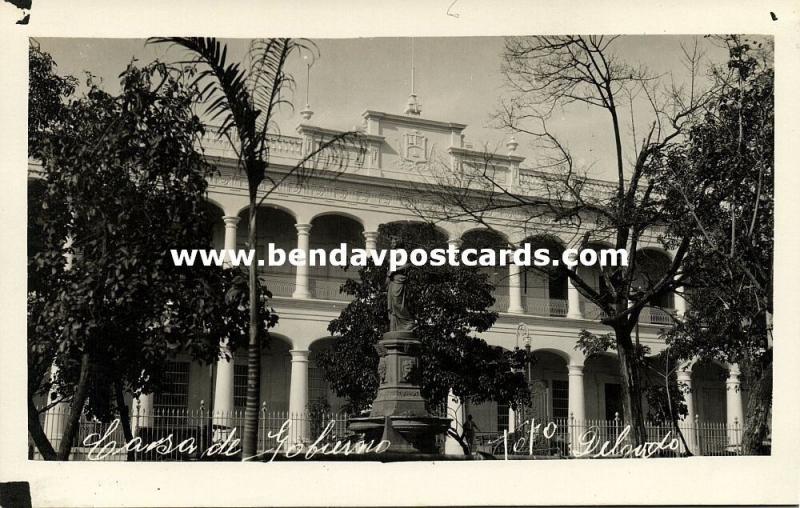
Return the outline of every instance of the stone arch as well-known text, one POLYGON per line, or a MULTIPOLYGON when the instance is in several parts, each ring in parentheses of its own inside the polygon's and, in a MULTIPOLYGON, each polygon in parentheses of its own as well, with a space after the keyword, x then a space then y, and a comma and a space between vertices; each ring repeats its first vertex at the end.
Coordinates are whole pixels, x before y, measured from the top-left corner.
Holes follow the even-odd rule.
MULTIPOLYGON (((637 250, 636 255, 635 275, 631 287, 632 290, 647 291, 660 280, 669 269, 672 261, 670 255, 667 251, 653 247, 646 247, 641 249, 637 250)), ((674 295, 670 293, 658 297, 652 304, 653 307, 665 309, 670 309, 674 308, 674 295)))
POLYGON ((339 337, 331 336, 325 336, 314 339, 309 346, 309 402, 311 406, 316 404, 319 409, 325 408, 329 411, 335 413, 341 412, 346 404, 346 399, 337 396, 335 392, 330 386, 326 379, 324 370, 316 364, 317 355, 324 350, 330 350, 335 344, 339 337))
MULTIPOLYGON (((596 291, 601 291, 605 284, 603 273, 614 269, 611 267, 602 268, 597 264, 590 266, 579 265, 574 268, 581 279, 596 291)), ((604 314, 597 306, 582 295, 580 299, 583 314, 585 318, 594 320, 599 318, 604 314)), ((602 241, 591 241, 583 249, 599 250, 613 248, 608 242, 602 241)))
POLYGON ((309 223, 313 223, 315 219, 322 217, 331 216, 340 216, 345 217, 354 221, 361 225, 362 229, 366 229, 366 221, 361 217, 355 214, 344 211, 338 210, 328 210, 315 213, 309 218, 309 223))
MULTIPOLYGON (((277 209, 293 217, 296 223, 301 219, 301 214, 292 208, 279 203, 271 202, 258 205, 259 211, 262 209, 277 209)), ((246 227, 249 207, 249 204, 244 204, 236 211, 236 215, 243 219, 244 226, 246 227)))
MULTIPOLYGON (((274 332, 269 332, 269 341, 262 351, 261 356, 261 375, 260 386, 261 406, 266 407, 268 411, 284 411, 288 410, 291 364, 289 351, 293 348, 293 340, 286 335, 274 332)), ((240 347, 234 354, 234 405, 236 410, 244 411, 244 405, 242 400, 246 393, 246 379, 248 356, 247 347, 240 347)))
MULTIPOLYGON (((567 315, 568 283, 568 278, 562 273, 550 267, 537 267, 532 265, 524 267, 521 271, 524 305, 529 313, 562 317, 567 315)), ((548 233, 543 233, 526 237, 520 243, 520 248, 529 243, 532 254, 538 249, 547 248, 551 259, 560 259, 566 247, 563 241, 558 237, 548 233)))
POLYGON ((534 361, 526 374, 530 383, 531 401, 528 406, 519 408, 517 417, 522 421, 527 421, 533 418, 537 421, 551 421, 568 417, 568 402, 569 384, 568 367, 571 360, 569 354, 557 348, 533 348, 534 361))
POLYGON ((222 206, 212 199, 206 199, 203 204, 206 224, 206 230, 210 233, 211 246, 215 249, 220 249, 224 248, 225 225, 223 220, 224 210, 222 206))
POLYGON ((460 239, 464 242, 471 238, 481 235, 489 238, 493 237, 497 241, 493 241, 491 247, 495 247, 510 248, 509 238, 507 234, 499 231, 482 227, 473 227, 463 231, 460 235, 460 239))
POLYGON ((622 419, 624 412, 623 408, 622 383, 619 374, 619 363, 618 356, 611 352, 603 352, 586 357, 584 365, 585 412, 588 419, 614 420, 617 415, 622 419))
POLYGON ((494 285, 495 309, 506 310, 509 305, 509 267, 500 260, 501 250, 509 249, 510 245, 507 237, 502 233, 484 228, 473 228, 463 233, 461 237, 461 249, 477 249, 479 253, 486 248, 495 251, 496 262, 495 266, 480 266, 479 270, 487 275, 490 284, 494 285))
MULTIPOLYGON (((328 253, 345 243, 349 249, 358 248, 364 248, 365 244, 363 224, 347 214, 325 213, 316 216, 311 222, 311 227, 309 239, 309 247, 312 251, 321 249, 328 253)), ((345 295, 340 295, 340 288, 346 279, 357 276, 356 269, 334 266, 326 262, 324 266, 316 264, 308 267, 310 279, 310 289, 315 298, 334 300, 342 299, 345 295)))
MULTIPOLYGON (((288 253, 297 246, 296 218, 284 208, 271 206, 258 207, 256 247, 255 245, 256 258, 265 260, 265 266, 258 268, 266 286, 274 296, 291 296, 294 290, 296 268, 285 259, 283 264, 270 267, 267 253, 268 244, 274 244, 275 248, 283 250, 288 258, 288 253)), ((246 247, 248 236, 248 211, 247 207, 239 213, 240 222, 237 231, 237 248, 242 249, 246 247)))
MULTIPOLYGON (((212 197, 211 193, 206 193, 204 200, 206 203, 214 207, 215 207, 221 211, 220 218, 225 215, 225 206, 216 197, 212 197)), ((216 220, 216 216, 214 219, 216 220)))
POLYGON ((538 352, 548 353, 556 356, 563 360, 565 367, 573 362, 573 356, 568 352, 557 348, 551 347, 544 347, 540 348, 533 348, 532 351, 535 355, 538 352))
POLYGON ((294 342, 291 338, 284 334, 270 331, 269 336, 270 344, 268 348, 274 343, 278 343, 284 346, 289 349, 294 349, 294 342))
POLYGON ((692 363, 691 368, 692 389, 694 398, 695 412, 703 422, 727 422, 726 380, 728 376, 729 366, 717 360, 709 359, 707 360, 698 360, 692 363))
POLYGON ((411 243, 407 246, 407 250, 419 247, 446 247, 449 237, 449 233, 444 229, 437 225, 422 221, 412 220, 397 220, 380 224, 378 231, 377 245, 379 249, 388 249, 392 247, 392 235, 410 236, 413 237, 411 243))

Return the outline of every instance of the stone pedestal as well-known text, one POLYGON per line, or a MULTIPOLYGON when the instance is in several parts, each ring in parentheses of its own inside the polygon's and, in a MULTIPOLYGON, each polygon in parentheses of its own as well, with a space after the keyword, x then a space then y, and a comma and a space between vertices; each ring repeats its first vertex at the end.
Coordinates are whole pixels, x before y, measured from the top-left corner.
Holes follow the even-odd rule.
POLYGON ((420 393, 420 367, 418 355, 420 343, 411 331, 386 332, 376 347, 380 357, 378 371, 380 385, 369 416, 351 419, 350 429, 355 432, 364 433, 366 441, 386 439, 391 443, 389 450, 395 452, 422 453, 436 453, 436 436, 445 433, 449 425, 449 418, 431 416, 425 408, 425 402, 420 393))

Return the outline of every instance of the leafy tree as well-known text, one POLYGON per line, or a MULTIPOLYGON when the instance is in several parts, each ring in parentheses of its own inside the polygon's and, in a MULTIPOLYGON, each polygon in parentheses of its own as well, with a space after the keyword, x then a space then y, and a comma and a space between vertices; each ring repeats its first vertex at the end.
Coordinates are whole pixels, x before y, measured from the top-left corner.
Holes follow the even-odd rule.
POLYGON ((749 454, 763 452, 762 444, 768 431, 772 392, 772 341, 771 330, 774 235, 774 73, 770 48, 757 41, 731 36, 720 40, 730 50, 727 67, 714 70, 721 92, 688 134, 688 144, 672 153, 661 176, 671 212, 678 220, 672 221, 672 229, 697 228, 702 232, 691 244, 684 265, 691 278, 685 296, 691 306, 685 318, 665 334, 666 342, 685 359, 699 358, 739 364, 751 390, 746 411, 743 450, 749 454))
POLYGON ((636 360, 637 351, 633 333, 643 308, 655 305, 684 283, 677 273, 695 231, 686 229, 683 236, 666 238, 658 232, 668 214, 660 200, 660 190, 645 176, 651 166, 660 164, 663 153, 681 140, 692 119, 713 96, 713 90, 699 78, 702 53, 697 46, 683 49, 689 76, 686 87, 676 86, 676 81, 623 59, 615 46, 619 36, 551 36, 513 37, 506 40, 502 68, 509 91, 495 117, 499 127, 530 138, 538 152, 524 182, 502 177, 497 169, 505 164, 490 153, 438 171, 426 189, 432 198, 414 207, 429 220, 471 220, 491 229, 501 213, 518 212, 518 228, 534 234, 537 223, 553 223, 569 236, 570 246, 581 250, 603 244, 628 251, 628 266, 609 267, 601 272, 599 284, 585 274, 564 264, 542 270, 553 276, 568 277, 579 293, 599 310, 597 319, 613 330, 619 361, 625 421, 631 425, 630 437, 636 446, 645 442, 642 374, 636 360), (574 106, 601 111, 609 123, 596 135, 605 137, 614 156, 612 181, 606 182, 590 178, 591 166, 578 163, 565 139, 553 127, 554 112, 584 114, 574 106), (669 264, 658 277, 641 277, 639 266, 645 262, 641 247, 653 241, 674 253, 669 264), (647 117, 645 129, 636 123, 647 117))
MULTIPOLYGON (((689 447, 678 422, 688 414, 688 408, 685 403, 684 394, 685 388, 678 383, 677 374, 680 364, 680 358, 673 349, 668 348, 653 356, 650 346, 636 342, 636 366, 643 373, 642 380, 642 392, 647 405, 646 419, 650 422, 667 422, 672 425, 674 431, 683 442, 684 449, 688 451, 689 447)), ((616 343, 613 334, 596 335, 586 330, 581 330, 576 346, 587 358, 610 351, 616 351, 616 343)))
MULTIPOLYGON (((149 393, 159 387, 166 362, 180 351, 209 364, 219 358, 219 341, 229 336, 233 349, 243 341, 246 315, 241 297, 244 280, 239 274, 216 267, 175 267, 169 249, 210 247, 210 230, 205 212, 206 177, 214 171, 193 148, 204 128, 192 111, 197 90, 185 84, 183 72, 157 62, 140 68, 130 64, 120 76, 120 95, 104 92, 90 77, 86 95, 61 104, 45 98, 54 90, 64 98, 72 88, 51 85, 62 81, 52 75, 53 61, 34 45, 30 48, 31 67, 40 69, 29 82, 31 99, 50 106, 33 108, 37 115, 30 153, 41 162, 40 178, 33 183, 29 211, 37 239, 29 256, 28 335, 29 378, 28 404, 30 433, 45 459, 68 459, 82 413, 106 420, 118 411, 126 433, 131 438, 123 393, 149 393), (58 400, 69 404, 69 414, 59 448, 55 451, 40 428, 36 398, 51 391, 58 400), (52 363, 57 367, 55 377, 46 375, 52 363)), ((262 308, 262 331, 275 323, 276 317, 268 308, 262 308)))
MULTIPOLYGON (((229 62, 227 58, 228 47, 214 38, 190 38, 170 37, 150 39, 154 43, 166 43, 180 46, 192 54, 192 59, 188 63, 200 69, 195 80, 207 105, 206 112, 212 121, 222 121, 216 133, 229 141, 238 158, 239 170, 247 175, 249 200, 248 229, 248 246, 254 250, 256 243, 256 227, 257 209, 280 184, 292 177, 304 181, 320 169, 330 170, 334 174, 345 169, 354 153, 356 164, 362 159, 364 151, 357 143, 356 132, 343 132, 321 141, 308 149, 294 167, 279 171, 271 167, 269 139, 276 129, 275 116, 282 105, 291 106, 291 93, 294 87, 294 79, 286 70, 286 62, 297 53, 314 51, 314 47, 302 40, 278 38, 253 40, 247 53, 248 65, 244 69, 239 62, 229 62)), ((254 456, 256 452, 259 414, 262 336, 258 324, 262 320, 257 303, 258 286, 257 267, 253 263, 248 272, 250 323, 249 328, 247 389, 242 446, 244 459, 254 456)))
MULTIPOLYGON (((490 400, 517 405, 529 402, 529 390, 520 368, 526 359, 524 350, 512 352, 490 346, 476 335, 489 329, 497 320, 497 313, 487 309, 495 302, 487 275, 472 267, 414 267, 409 273, 408 288, 417 324, 416 332, 422 343, 421 356, 422 371, 421 391, 430 406, 442 404, 451 388, 457 397, 475 403, 490 400)), ((347 398, 350 410, 356 411, 367 407, 374 400, 379 384, 377 369, 379 357, 374 347, 388 328, 386 281, 388 266, 371 265, 360 269, 358 280, 347 280, 341 291, 355 297, 334 321, 329 324, 329 331, 338 337, 333 348, 320 354, 318 361, 328 381, 337 394, 347 398)), ((443 240, 437 236, 432 227, 393 223, 379 227, 378 249, 389 248, 394 240, 409 249, 443 247, 443 240)))
POLYGON ((66 100, 73 94, 78 83, 74 77, 58 75, 55 71, 57 65, 50 55, 41 51, 38 43, 32 38, 29 48, 29 81, 31 85, 29 89, 28 114, 28 143, 31 156, 36 157, 40 139, 52 131, 53 126, 63 120, 61 114, 66 107, 66 100))

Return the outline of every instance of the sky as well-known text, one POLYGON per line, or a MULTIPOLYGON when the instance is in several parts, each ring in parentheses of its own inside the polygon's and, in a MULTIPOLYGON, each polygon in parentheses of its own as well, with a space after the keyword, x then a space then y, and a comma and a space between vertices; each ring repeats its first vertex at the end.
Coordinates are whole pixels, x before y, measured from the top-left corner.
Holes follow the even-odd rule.
MULTIPOLYGON (((367 109, 402 114, 411 88, 412 39, 408 38, 359 38, 355 39, 314 39, 319 53, 310 70, 310 80, 306 80, 306 62, 299 55, 290 62, 288 69, 295 76, 294 111, 287 108, 280 112, 278 124, 282 134, 293 135, 300 121, 299 112, 304 107, 307 85, 311 109, 316 113, 309 123, 334 129, 349 129, 361 123, 361 114, 367 109)), ((504 154, 509 132, 494 128, 492 118, 502 98, 511 96, 501 73, 503 37, 439 37, 414 39, 415 88, 422 106, 422 118, 467 124, 466 139, 476 148, 486 147, 504 154)), ((84 39, 46 38, 38 40, 43 50, 50 53, 58 65, 58 72, 84 78, 85 70, 102 79, 106 89, 111 92, 118 90, 118 76, 134 57, 142 64, 157 59, 168 62, 179 60, 186 55, 181 49, 164 45, 146 45, 144 39, 84 39)), ((614 173, 615 151, 608 112, 580 105, 574 105, 555 112, 552 129, 569 145, 577 164, 590 169, 590 176, 609 179, 614 173)), ((680 84, 686 81, 687 74, 681 63, 681 44, 692 45, 696 39, 706 52, 706 62, 725 62, 726 52, 701 36, 624 36, 613 44, 619 57, 634 65, 642 65, 680 84)), ((518 154, 528 158, 526 165, 533 166, 538 152, 532 141, 518 135, 518 154)), ((242 59, 250 41, 241 39, 225 39, 229 46, 229 58, 242 59)), ((633 114, 640 130, 650 120, 641 107, 633 114)), ((630 143, 630 136, 626 127, 626 142, 630 143)), ((630 118, 630 112, 623 111, 623 117, 630 118)))

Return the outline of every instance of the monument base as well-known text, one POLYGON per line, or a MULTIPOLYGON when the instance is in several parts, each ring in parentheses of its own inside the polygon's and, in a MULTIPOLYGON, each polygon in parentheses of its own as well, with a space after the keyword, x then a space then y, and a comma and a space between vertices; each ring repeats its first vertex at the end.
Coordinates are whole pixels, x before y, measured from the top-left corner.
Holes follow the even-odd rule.
POLYGON ((385 439, 391 443, 389 450, 396 453, 437 453, 436 436, 446 433, 450 425, 450 418, 432 416, 425 408, 425 401, 421 395, 418 381, 420 377, 418 354, 420 343, 412 331, 394 331, 385 333, 376 346, 380 359, 378 370, 380 385, 369 416, 350 419, 349 429, 354 432, 363 434, 366 441, 372 440, 376 443, 385 439))
POLYGON ((395 453, 412 453, 435 454, 439 453, 436 441, 436 437, 445 433, 450 426, 450 418, 429 415, 425 416, 405 416, 367 417, 351 418, 349 426, 350 430, 364 435, 365 442, 374 441, 376 444, 382 440, 390 442, 389 451, 395 453))

